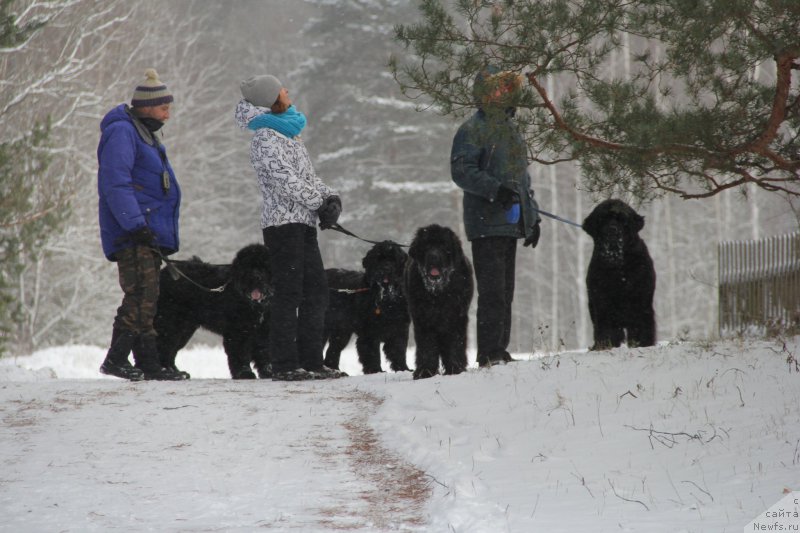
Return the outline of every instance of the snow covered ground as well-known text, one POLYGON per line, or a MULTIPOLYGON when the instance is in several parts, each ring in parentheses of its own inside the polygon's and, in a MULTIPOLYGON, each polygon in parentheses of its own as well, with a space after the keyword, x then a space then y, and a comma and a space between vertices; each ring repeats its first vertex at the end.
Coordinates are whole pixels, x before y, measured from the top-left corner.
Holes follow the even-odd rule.
MULTIPOLYGON (((745 341, 670 344, 646 349, 618 349, 602 353, 573 352, 522 357, 524 362, 414 382, 410 373, 359 375, 335 381, 296 383, 229 380, 222 348, 195 348, 179 354, 178 364, 193 375, 191 382, 131 383, 97 374, 105 350, 97 347, 69 346, 0 361, 0 532, 111 531, 399 531, 462 532, 742 532, 747 524, 792 491, 800 490, 800 380, 796 360, 800 352, 800 337, 785 342, 745 341)), ((343 369, 359 374, 352 347, 343 354, 343 369)), ((799 531, 798 519, 788 517, 784 531, 799 531)))

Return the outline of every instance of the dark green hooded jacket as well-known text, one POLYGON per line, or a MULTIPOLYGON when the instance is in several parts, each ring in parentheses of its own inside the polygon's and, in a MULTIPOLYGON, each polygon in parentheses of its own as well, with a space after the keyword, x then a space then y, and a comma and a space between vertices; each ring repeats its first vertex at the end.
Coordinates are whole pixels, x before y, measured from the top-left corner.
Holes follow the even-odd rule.
MULTIPOLYGON (((455 136, 451 152, 451 175, 454 182, 464 191, 463 202, 463 216, 467 238, 471 241, 479 238, 500 236, 504 237, 523 238, 530 236, 534 225, 539 223, 538 206, 531 188, 527 157, 527 147, 513 119, 513 109, 481 108, 462 124, 455 136), (520 218, 518 223, 507 223, 506 211, 497 200, 498 190, 501 184, 516 191, 520 199, 520 218)), ((483 79, 480 73, 475 82, 477 87, 483 79)))

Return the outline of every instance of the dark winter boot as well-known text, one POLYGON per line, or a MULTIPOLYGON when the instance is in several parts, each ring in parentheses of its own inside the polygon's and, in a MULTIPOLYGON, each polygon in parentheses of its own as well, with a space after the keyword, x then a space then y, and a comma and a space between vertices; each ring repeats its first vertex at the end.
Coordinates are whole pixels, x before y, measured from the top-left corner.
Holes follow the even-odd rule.
POLYGON ((272 368, 271 364, 258 364, 257 362, 256 367, 259 379, 270 379, 273 375, 272 368))
POLYGON ((513 361, 510 355, 505 352, 501 352, 488 355, 479 354, 477 358, 478 363, 480 368, 487 368, 498 365, 504 365, 508 362, 513 361))
POLYGON ((153 335, 140 335, 138 339, 137 349, 134 353, 135 366, 143 371, 145 380, 172 381, 179 381, 188 379, 188 374, 177 372, 173 370, 162 367, 157 350, 156 337, 153 335))
POLYGON ((252 379, 256 379, 256 375, 249 366, 239 369, 231 371, 231 375, 232 379, 241 380, 252 379))
POLYGON ((318 379, 315 373, 309 372, 302 368, 298 368, 293 370, 272 373, 272 381, 304 381, 318 379))
MULTIPOLYGON (((142 335, 143 336, 137 336, 133 346, 133 355, 136 362, 136 367, 140 367, 139 361, 147 360, 144 352, 145 348, 143 348, 141 339, 146 336, 142 335)), ((161 367, 171 372, 183 376, 183 379, 190 379, 190 373, 178 369, 176 366, 172 365, 172 366, 160 364, 161 367)), ((153 342, 155 353, 158 354, 157 343, 154 338, 153 342)), ((160 356, 157 355, 157 359, 160 363, 160 356)))
POLYGON ((322 366, 308 371, 315 375, 314 379, 336 379, 349 376, 346 372, 337 369, 333 369, 324 365, 322 366))
POLYGON ((139 381, 144 379, 143 372, 130 364, 128 358, 135 340, 135 335, 130 331, 114 328, 112 335, 111 345, 105 359, 102 364, 99 370, 101 373, 134 381, 139 381))
POLYGON ((508 351, 504 351, 503 354, 503 358, 506 363, 509 363, 518 362, 519 360, 512 357, 510 353, 508 351))

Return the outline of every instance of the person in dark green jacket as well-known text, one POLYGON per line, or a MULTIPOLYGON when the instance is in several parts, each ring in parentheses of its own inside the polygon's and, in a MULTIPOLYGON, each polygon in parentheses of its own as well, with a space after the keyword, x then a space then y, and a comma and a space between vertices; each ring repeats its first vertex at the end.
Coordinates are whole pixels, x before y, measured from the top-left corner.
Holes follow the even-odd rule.
POLYGON ((540 219, 528 172, 527 147, 514 119, 516 109, 512 106, 515 94, 521 87, 521 78, 517 75, 491 66, 478 73, 473 88, 478 110, 461 125, 453 141, 450 163, 452 180, 463 190, 463 217, 467 238, 471 243, 478 295, 477 324, 478 364, 482 367, 513 361, 507 349, 510 338, 517 243, 522 238, 524 246, 536 247, 540 234, 540 219))

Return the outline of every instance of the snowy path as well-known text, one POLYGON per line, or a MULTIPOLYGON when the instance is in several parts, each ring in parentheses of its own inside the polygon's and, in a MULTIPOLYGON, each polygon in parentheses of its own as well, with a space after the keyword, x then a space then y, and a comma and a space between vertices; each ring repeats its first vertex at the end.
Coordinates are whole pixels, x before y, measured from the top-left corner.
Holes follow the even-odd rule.
POLYGON ((800 336, 785 340, 670 343, 650 348, 550 354, 509 365, 417 381, 407 372, 352 377, 333 381, 294 383, 216 379, 227 374, 222 348, 187 350, 180 363, 194 378, 184 383, 131 383, 97 375, 104 351, 96 347, 56 347, 25 357, 0 359, 0 533, 109 531, 206 532, 279 531, 313 533, 340 531, 373 532, 548 533, 739 533, 756 517, 765 528, 783 519, 784 531, 800 531, 800 516, 764 513, 785 497, 800 498, 800 336))
POLYGON ((3 511, 2 531, 147 531, 250 531, 256 529, 310 531, 346 530, 351 531, 421 530, 428 490, 423 474, 383 449, 366 421, 380 403, 380 397, 353 388, 346 380, 316 383, 233 382, 229 380, 193 380, 187 383, 129 383, 95 380, 88 389, 83 379, 40 382, 7 382, 0 384, 0 456, 3 460, 0 476, 0 507, 3 511))

